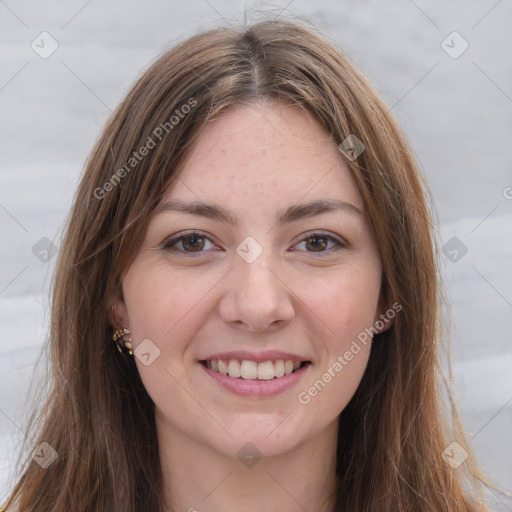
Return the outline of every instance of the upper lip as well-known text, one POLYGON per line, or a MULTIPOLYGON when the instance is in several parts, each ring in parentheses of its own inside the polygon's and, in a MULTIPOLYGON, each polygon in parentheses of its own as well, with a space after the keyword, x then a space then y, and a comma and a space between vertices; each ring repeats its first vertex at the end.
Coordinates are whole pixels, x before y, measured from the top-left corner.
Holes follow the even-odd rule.
POLYGON ((213 354, 201 359, 202 361, 215 360, 246 360, 260 362, 283 360, 287 360, 303 362, 307 362, 309 360, 298 355, 277 350, 271 350, 260 352, 253 352, 242 350, 237 351, 221 352, 213 354))

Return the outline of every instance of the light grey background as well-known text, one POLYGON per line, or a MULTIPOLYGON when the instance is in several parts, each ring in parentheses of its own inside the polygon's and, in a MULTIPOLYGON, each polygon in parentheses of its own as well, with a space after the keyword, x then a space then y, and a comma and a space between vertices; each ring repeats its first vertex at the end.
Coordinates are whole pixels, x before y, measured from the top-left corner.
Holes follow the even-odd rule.
MULTIPOLYGON (((511 0, 451 1, 402 0, 388 1, 304 1, 248 2, 223 0, 151 1, 86 1, 36 2, 0 0, 0 142, 1 146, 0 215, 0 502, 7 493, 16 446, 23 434, 26 395, 37 358, 48 328, 48 290, 55 258, 46 263, 39 260, 31 249, 44 237, 54 241, 57 247, 83 163, 111 110, 117 105, 138 75, 161 53, 185 38, 224 19, 241 23, 245 10, 249 20, 261 11, 305 16, 348 51, 379 90, 407 132, 432 191, 437 211, 441 247, 455 236, 458 240, 441 259, 453 319, 452 338, 457 403, 471 444, 495 483, 512 491, 512 153, 512 4, 511 0), (44 60, 31 47, 32 40, 43 52, 40 33, 46 30, 60 45, 53 54, 44 60), (468 48, 458 57, 467 42, 468 48)), ((493 511, 512 510, 512 500, 490 493, 493 511)))

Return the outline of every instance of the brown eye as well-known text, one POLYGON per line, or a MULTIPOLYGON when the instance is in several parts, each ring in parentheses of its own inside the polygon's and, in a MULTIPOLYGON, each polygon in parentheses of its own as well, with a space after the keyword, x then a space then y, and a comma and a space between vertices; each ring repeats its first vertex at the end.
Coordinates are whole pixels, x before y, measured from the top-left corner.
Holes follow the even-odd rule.
POLYGON ((197 251, 201 251, 205 244, 204 237, 200 237, 195 235, 187 236, 181 239, 182 246, 186 251, 190 250, 194 252, 197 251))
POLYGON ((203 234, 195 232, 190 232, 192 233, 185 234, 169 239, 162 244, 162 249, 168 250, 177 253, 182 253, 187 254, 197 253, 199 254, 205 252, 210 248, 206 246, 209 243, 214 247, 213 243, 203 234))
POLYGON ((325 250, 328 245, 328 242, 327 237, 323 237, 316 236, 306 239, 306 245, 308 248, 312 248, 313 252, 317 252, 325 250), (309 245, 308 242, 312 242, 309 245))
POLYGON ((311 233, 306 235, 299 244, 303 244, 306 252, 312 253, 316 253, 320 255, 328 254, 347 247, 347 244, 330 235, 319 233, 311 233))

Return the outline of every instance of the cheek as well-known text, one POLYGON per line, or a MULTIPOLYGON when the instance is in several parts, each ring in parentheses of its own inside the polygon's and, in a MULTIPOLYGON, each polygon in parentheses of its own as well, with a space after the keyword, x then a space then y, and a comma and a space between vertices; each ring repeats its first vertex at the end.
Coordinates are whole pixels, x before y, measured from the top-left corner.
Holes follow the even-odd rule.
POLYGON ((367 365, 370 353, 372 338, 366 331, 374 325, 377 312, 380 290, 380 276, 379 267, 366 266, 365 268, 354 268, 328 287, 328 300, 318 305, 318 311, 325 313, 321 319, 330 326, 330 331, 336 333, 326 338, 325 347, 328 356, 326 366, 322 368, 322 375, 321 379, 329 388, 324 398, 338 414, 344 409, 358 388, 367 365))
POLYGON ((160 265, 150 265, 140 268, 135 263, 125 276, 123 289, 126 306, 128 311, 130 327, 135 345, 144 338, 150 338, 158 345, 167 345, 169 340, 173 340, 173 346, 176 346, 177 337, 175 333, 180 331, 180 338, 184 337, 184 330, 188 325, 192 324, 201 300, 213 285, 208 278, 202 279, 192 279, 192 274, 171 272, 160 265))
POLYGON ((183 358, 194 327, 194 319, 198 303, 205 292, 198 283, 179 276, 158 264, 145 262, 141 264, 135 260, 123 279, 123 293, 128 315, 133 347, 135 351, 139 345, 149 339, 157 348, 152 347, 150 364, 146 365, 143 358, 135 357, 135 362, 140 376, 147 391, 156 404, 164 404, 168 402, 171 391, 178 392, 179 388, 178 384, 183 378, 183 358))
POLYGON ((315 411, 315 416, 323 418, 325 422, 333 421, 349 403, 359 386, 367 365, 371 347, 371 337, 364 331, 374 325, 377 310, 380 287, 378 274, 354 271, 336 275, 336 279, 325 280, 321 286, 310 289, 306 304, 313 314, 309 318, 315 318, 317 338, 316 343, 321 363, 298 395, 298 402, 315 411))
POLYGON ((380 289, 380 274, 373 269, 362 271, 358 268, 348 268, 331 276, 326 276, 314 285, 305 286, 302 291, 305 303, 318 319, 329 345, 333 344, 341 348, 354 339, 360 332, 374 325, 378 305, 380 289))

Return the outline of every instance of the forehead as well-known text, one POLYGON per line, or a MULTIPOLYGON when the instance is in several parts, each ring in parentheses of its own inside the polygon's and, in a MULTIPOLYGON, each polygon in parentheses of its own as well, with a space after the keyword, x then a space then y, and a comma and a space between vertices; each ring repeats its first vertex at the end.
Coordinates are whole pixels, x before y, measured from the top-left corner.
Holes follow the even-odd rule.
POLYGON ((239 202, 242 206, 245 201, 258 201, 260 206, 273 204, 286 203, 323 198, 341 199, 350 202, 363 209, 361 196, 341 153, 327 131, 306 112, 297 106, 278 102, 267 102, 256 104, 231 106, 208 122, 183 166, 178 180, 164 197, 163 202, 175 198, 186 198, 192 200, 205 200, 239 202))

